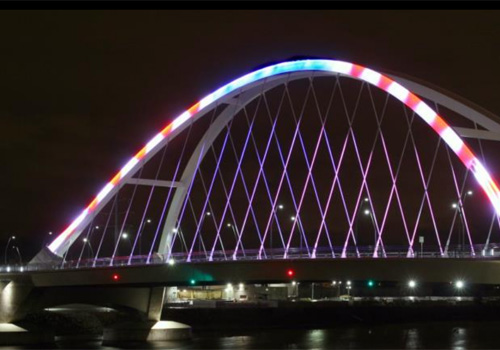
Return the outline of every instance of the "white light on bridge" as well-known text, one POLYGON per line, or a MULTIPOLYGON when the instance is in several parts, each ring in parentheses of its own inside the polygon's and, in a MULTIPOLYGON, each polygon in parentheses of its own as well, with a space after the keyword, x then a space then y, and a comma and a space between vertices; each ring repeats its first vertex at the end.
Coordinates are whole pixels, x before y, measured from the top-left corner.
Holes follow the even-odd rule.
POLYGON ((408 283, 408 287, 411 288, 415 288, 416 286, 416 281, 412 280, 411 279, 408 283))
POLYGON ((128 237, 128 233, 123 233, 121 237, 123 238, 121 239, 127 239, 128 237))
POLYGON ((364 212, 365 215, 369 215, 370 213, 370 212, 367 208, 364 212))
POLYGON ((455 282, 455 287, 458 289, 462 289, 464 286, 464 282, 460 280, 459 280, 455 282))

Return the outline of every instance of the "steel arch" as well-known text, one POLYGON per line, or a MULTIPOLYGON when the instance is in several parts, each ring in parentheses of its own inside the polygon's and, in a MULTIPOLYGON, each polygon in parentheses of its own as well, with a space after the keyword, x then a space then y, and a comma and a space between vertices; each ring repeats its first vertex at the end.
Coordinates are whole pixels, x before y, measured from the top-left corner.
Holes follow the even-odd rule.
MULTIPOLYGON (((431 94, 443 105, 458 112, 468 118, 494 132, 499 130, 500 126, 483 113, 477 111, 443 94, 415 82, 408 83, 406 79, 384 75, 365 67, 347 62, 332 60, 322 60, 313 59, 279 63, 245 75, 225 85, 201 100, 176 118, 147 143, 106 185, 86 208, 81 213, 47 248, 56 255, 62 256, 81 233, 83 229, 125 183, 130 180, 133 174, 165 145, 187 127, 216 106, 223 103, 231 105, 239 104, 241 108, 259 94, 254 88, 263 82, 268 83, 270 87, 281 84, 287 75, 291 76, 295 79, 316 75, 328 75, 335 74, 360 80, 382 89, 402 102, 411 109, 431 127, 438 134, 460 159, 467 169, 471 170, 479 184, 485 192, 497 214, 500 215, 500 191, 496 183, 482 164, 460 137, 437 113, 418 97, 397 81, 400 81, 412 86, 412 91, 418 90, 420 96, 431 94), (239 94, 239 103, 233 98, 239 94)), ((207 150, 205 142, 210 142, 218 135, 217 128, 222 128, 235 114, 226 109, 226 114, 217 125, 210 128, 200 142, 190 161, 196 158, 195 166, 207 150)), ((175 211, 170 209, 162 236, 159 252, 165 254, 168 250, 168 237, 175 224, 175 211)), ((182 193, 187 183, 182 183, 176 194, 175 204, 184 199, 182 193)), ((182 179, 188 179, 193 168, 192 164, 185 169, 182 179)))

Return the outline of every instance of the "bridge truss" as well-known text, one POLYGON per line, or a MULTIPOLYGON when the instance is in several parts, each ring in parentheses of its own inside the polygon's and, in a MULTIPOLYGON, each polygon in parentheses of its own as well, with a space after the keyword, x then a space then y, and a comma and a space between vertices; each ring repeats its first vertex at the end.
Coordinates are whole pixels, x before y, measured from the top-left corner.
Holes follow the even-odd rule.
POLYGON ((454 95, 405 77, 385 75, 351 63, 328 60, 303 60, 283 63, 261 69, 237 79, 204 98, 163 129, 121 169, 71 225, 47 247, 71 266, 91 266, 178 261, 208 261, 254 259, 374 257, 463 256, 487 256, 499 240, 500 197, 498 187, 486 169, 500 166, 487 162, 498 148, 500 127, 495 116, 454 95))

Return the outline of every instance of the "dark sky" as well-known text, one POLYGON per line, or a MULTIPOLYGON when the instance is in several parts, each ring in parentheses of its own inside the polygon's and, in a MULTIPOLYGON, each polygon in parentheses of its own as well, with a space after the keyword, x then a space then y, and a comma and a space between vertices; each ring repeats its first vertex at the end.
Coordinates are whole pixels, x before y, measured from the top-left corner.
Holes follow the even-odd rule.
POLYGON ((39 249, 47 232, 62 230, 118 169, 158 130, 192 103, 223 84, 263 64, 299 55, 319 56, 352 61, 375 69, 399 71, 420 78, 457 93, 495 113, 500 113, 500 100, 498 96, 498 78, 500 74, 500 13, 496 11, 321 11, 0 11, 0 149, 3 160, 0 203, 0 247, 10 234, 18 235, 28 250, 39 249))

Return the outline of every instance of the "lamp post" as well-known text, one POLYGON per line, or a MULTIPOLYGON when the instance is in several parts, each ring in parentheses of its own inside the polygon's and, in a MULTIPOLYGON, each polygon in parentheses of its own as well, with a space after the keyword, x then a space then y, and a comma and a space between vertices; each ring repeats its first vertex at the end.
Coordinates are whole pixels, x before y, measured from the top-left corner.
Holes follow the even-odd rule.
MULTIPOLYGON (((303 237, 300 226, 300 223, 297 224, 298 228, 300 241, 299 256, 300 257, 302 257, 303 239, 303 237)), ((294 216, 291 216, 291 221, 295 221, 298 219, 294 216)))
POLYGON ((460 218, 461 224, 461 234, 459 237, 459 251, 462 256, 464 252, 465 238, 465 224, 462 211, 461 205, 456 203, 452 203, 452 208, 456 209, 458 212, 460 218))
POLYGON ((271 257, 272 259, 274 255, 273 252, 273 227, 275 216, 276 215, 277 215, 278 210, 282 210, 284 207, 281 203, 280 205, 279 203, 278 208, 274 209, 273 214, 271 219, 270 234, 270 245, 271 257))
POLYGON ((377 246, 377 232, 376 227, 373 216, 370 210, 366 209, 364 212, 365 215, 370 217, 373 226, 374 232, 374 253, 377 246))
POLYGON ((368 203, 369 201, 369 200, 366 196, 360 206, 360 212, 359 210, 356 214, 354 232, 354 236, 355 244, 358 245, 359 229, 359 214, 362 209, 363 209, 364 205, 364 203, 368 203))
POLYGON ((139 242, 139 254, 141 257, 142 253, 142 233, 144 232, 145 228, 146 225, 151 223, 153 221, 150 219, 146 219, 141 225, 141 226, 138 232, 139 238, 138 236, 139 242))
POLYGON ((20 265, 22 265, 22 258, 19 248, 17 246, 13 246, 12 249, 16 251, 18 255, 19 259, 20 265))
POLYGON ((91 259, 94 255, 93 248, 92 248, 90 240, 87 239, 89 238, 83 238, 83 241, 85 246, 88 245, 90 250, 91 255, 90 257, 91 259))
POLYGON ((11 241, 11 240, 15 240, 16 238, 16 236, 10 236, 6 245, 5 250, 5 265, 7 265, 8 261, 7 263, 8 248, 11 241))

